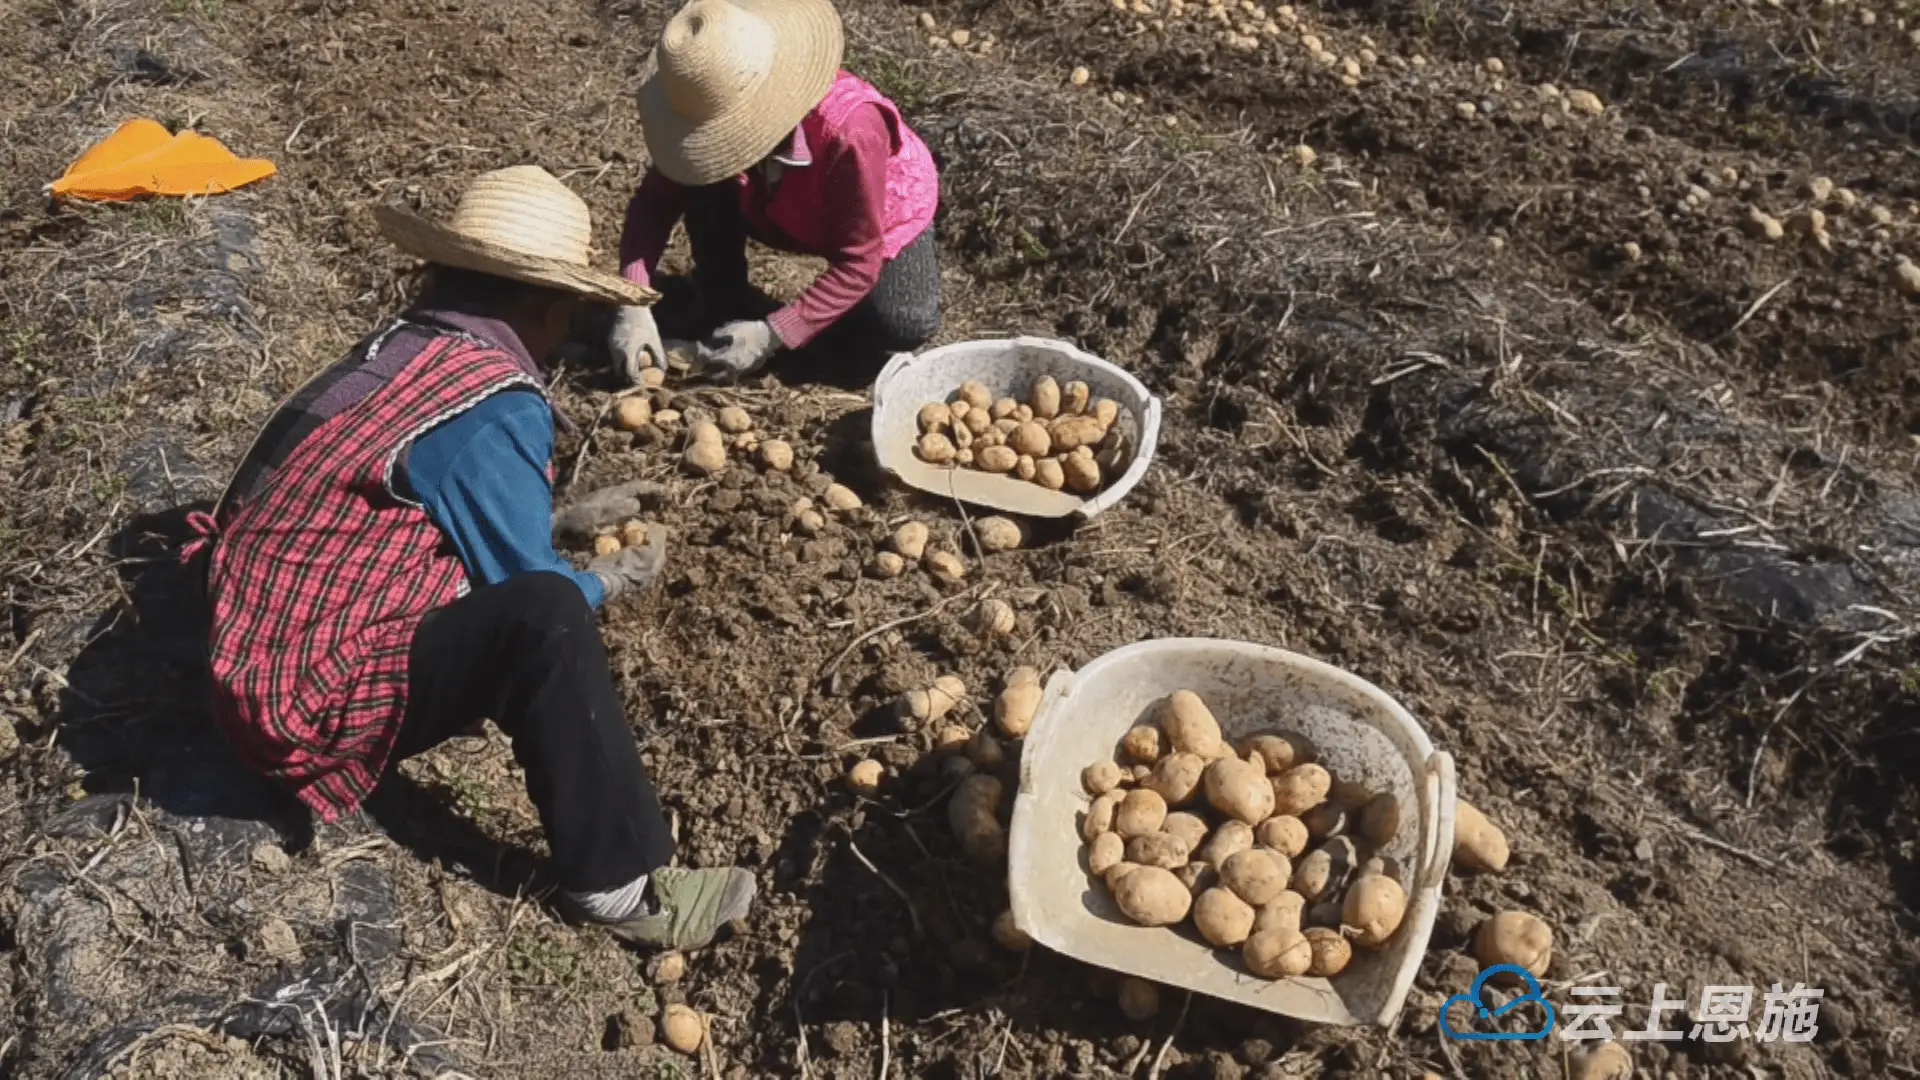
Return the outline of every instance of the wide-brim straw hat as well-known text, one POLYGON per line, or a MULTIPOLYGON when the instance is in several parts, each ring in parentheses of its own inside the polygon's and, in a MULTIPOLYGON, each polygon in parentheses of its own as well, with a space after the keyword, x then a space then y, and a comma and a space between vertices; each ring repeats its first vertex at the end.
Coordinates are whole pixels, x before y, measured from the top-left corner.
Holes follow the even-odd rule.
POLYGON ((840 68, 845 44, 840 16, 828 0, 693 0, 672 16, 643 69, 638 103, 652 165, 677 184, 696 186, 714 183, 742 172, 765 157, 824 99, 840 68))
POLYGON ((451 217, 443 224, 389 203, 375 207, 376 219, 385 236, 399 248, 430 263, 479 272, 577 294, 588 299, 615 305, 651 304, 658 296, 650 289, 591 267, 591 213, 585 201, 540 166, 525 165, 491 171, 474 179, 462 195, 451 217))

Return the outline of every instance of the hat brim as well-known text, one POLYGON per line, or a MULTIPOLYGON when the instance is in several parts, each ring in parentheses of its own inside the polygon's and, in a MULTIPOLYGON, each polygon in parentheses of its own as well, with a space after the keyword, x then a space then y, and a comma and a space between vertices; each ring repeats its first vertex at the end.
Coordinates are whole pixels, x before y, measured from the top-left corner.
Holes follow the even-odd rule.
POLYGON ((840 70, 844 51, 844 34, 839 14, 828 0, 730 0, 734 5, 765 20, 771 26, 777 46, 773 68, 752 95, 725 112, 701 122, 688 121, 673 110, 658 72, 658 45, 650 51, 642 71, 638 100, 645 140, 652 163, 669 179, 684 186, 704 186, 735 176, 760 161, 824 99, 840 70))
POLYGON ((487 274, 576 294, 591 301, 620 306, 653 304, 659 297, 653 290, 605 272, 521 253, 491 242, 460 233, 403 208, 389 204, 375 206, 375 219, 387 239, 402 250, 428 262, 487 274))

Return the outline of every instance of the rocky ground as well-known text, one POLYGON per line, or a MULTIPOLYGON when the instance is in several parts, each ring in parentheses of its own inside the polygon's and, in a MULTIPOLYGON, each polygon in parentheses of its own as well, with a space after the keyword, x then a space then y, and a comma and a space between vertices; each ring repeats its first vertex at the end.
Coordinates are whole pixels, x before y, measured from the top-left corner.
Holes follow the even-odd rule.
MULTIPOLYGON (((545 905, 537 826, 499 735, 463 741, 411 765, 364 819, 317 831, 235 769, 204 720, 200 614, 168 554, 185 510, 211 499, 272 404, 400 301, 406 265, 373 231, 370 206, 387 197, 440 209, 475 171, 534 160, 593 203, 603 252, 645 159, 631 98, 640 56, 667 13, 629 0, 561 0, 541 11, 499 0, 141 0, 85 5, 23 0, 0 41, 0 463, 17 479, 0 503, 0 868, 0 1076, 534 1075, 1267 1077, 1563 1076, 1565 1045, 1442 1042, 1433 1013, 1474 974, 1461 946, 1484 914, 1520 907, 1556 927, 1549 993, 1601 979, 1626 987, 1634 1027, 1654 985, 1807 983, 1827 992, 1812 1044, 1635 1045, 1636 1066, 1655 1077, 1915 1075, 1916 748, 1920 301, 1900 258, 1920 256, 1920 13, 1903 3, 1246 5, 848 2, 850 65, 894 96, 941 160, 947 341, 1025 332, 1067 338, 1134 371, 1166 404, 1160 455, 1140 489, 1089 526, 978 560, 963 586, 861 573, 893 525, 912 516, 961 544, 958 508, 889 487, 872 467, 864 393, 788 379, 664 395, 680 407, 739 405, 801 457, 790 475, 736 464, 715 481, 681 475, 675 449, 594 426, 614 386, 583 325, 555 398, 592 435, 561 447, 567 488, 646 476, 671 482, 676 546, 666 588, 610 607, 604 633, 689 863, 751 866, 764 898, 753 924, 670 980, 603 936, 563 927, 545 905), (1110 974, 990 943, 1006 883, 964 858, 947 832, 932 734, 890 719, 891 695, 942 670, 989 690, 1016 664, 1072 668, 1131 641, 1192 633, 1260 640, 1345 666, 1398 696, 1460 764, 1462 791, 1507 828, 1516 852, 1506 875, 1450 878, 1429 958, 1393 1030, 1322 1030, 1175 993, 1143 1024, 1120 1015, 1110 974), (245 192, 202 202, 59 209, 40 190, 70 159, 132 114, 199 128, 281 169, 245 192), (865 500, 813 538, 793 533, 788 508, 833 477, 865 500), (709 1048, 689 1058, 658 1044, 655 1019, 677 1001, 711 1018, 709 1048), (989 591, 1015 606, 1018 632, 983 648, 957 618, 989 591), (871 800, 845 791, 845 769, 871 756, 889 775, 871 800)), ((790 293, 811 268, 759 253, 764 283, 790 293)))

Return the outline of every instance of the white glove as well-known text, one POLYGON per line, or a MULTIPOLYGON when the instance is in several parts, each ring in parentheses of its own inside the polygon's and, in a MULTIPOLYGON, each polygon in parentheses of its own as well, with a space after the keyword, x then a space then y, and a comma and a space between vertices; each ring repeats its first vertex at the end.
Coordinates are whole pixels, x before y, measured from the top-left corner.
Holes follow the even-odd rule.
POLYGON ((617 314, 609 335, 608 348, 614 362, 631 386, 639 384, 641 371, 648 367, 665 367, 666 351, 653 315, 649 307, 635 305, 622 307, 617 314))
POLYGON ((723 325, 699 347, 699 358, 704 365, 736 377, 752 373, 764 365, 783 345, 768 322, 757 320, 733 322, 723 325))

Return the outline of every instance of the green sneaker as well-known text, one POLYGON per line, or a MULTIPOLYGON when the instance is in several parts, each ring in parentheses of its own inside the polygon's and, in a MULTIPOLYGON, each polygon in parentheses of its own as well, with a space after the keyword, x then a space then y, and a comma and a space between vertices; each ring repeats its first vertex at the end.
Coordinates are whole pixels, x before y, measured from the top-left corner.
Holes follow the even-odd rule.
POLYGON ((637 945, 679 950, 693 950, 707 946, 723 926, 748 914, 758 887, 751 872, 738 868, 690 869, 665 866, 650 873, 647 891, 652 911, 616 921, 601 920, 583 912, 574 904, 568 904, 579 921, 603 927, 616 937, 637 945))

